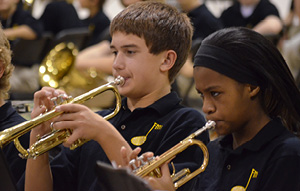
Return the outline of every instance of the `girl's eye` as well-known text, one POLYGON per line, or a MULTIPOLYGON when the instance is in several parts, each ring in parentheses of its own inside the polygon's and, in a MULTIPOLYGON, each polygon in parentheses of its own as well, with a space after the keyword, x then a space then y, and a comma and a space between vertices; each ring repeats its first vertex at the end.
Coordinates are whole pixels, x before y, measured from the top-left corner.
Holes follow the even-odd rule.
POLYGON ((200 96, 203 100, 204 96, 203 93, 199 93, 200 96))
POLYGON ((211 92, 211 95, 214 97, 218 96, 220 93, 218 92, 211 92))

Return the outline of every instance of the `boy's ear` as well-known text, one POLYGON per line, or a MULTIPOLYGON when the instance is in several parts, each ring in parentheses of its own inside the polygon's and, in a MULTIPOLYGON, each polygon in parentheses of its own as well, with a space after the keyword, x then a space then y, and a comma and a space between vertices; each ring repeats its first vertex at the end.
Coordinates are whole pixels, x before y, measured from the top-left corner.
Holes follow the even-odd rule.
POLYGON ((166 55, 163 62, 160 67, 161 71, 167 71, 171 69, 174 65, 177 58, 177 54, 176 53, 174 50, 168 50, 166 53, 166 55))
POLYGON ((258 86, 256 86, 248 84, 249 91, 250 97, 254 97, 257 96, 260 91, 260 87, 258 86))

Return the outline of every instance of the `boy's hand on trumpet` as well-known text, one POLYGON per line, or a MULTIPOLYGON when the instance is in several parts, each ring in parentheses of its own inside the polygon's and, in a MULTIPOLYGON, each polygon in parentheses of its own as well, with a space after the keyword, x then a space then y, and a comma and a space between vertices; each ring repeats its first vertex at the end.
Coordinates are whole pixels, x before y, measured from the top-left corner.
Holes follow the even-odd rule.
MULTIPOLYGON (((63 99, 66 99, 67 97, 66 93, 64 91, 56 89, 49 87, 44 87, 39 91, 37 91, 34 95, 34 104, 33 109, 31 113, 31 117, 32 119, 39 116, 44 114, 53 109, 55 105, 51 99, 60 95, 62 95, 63 99)), ((34 140, 33 138, 36 138, 37 136, 41 136, 51 131, 51 122, 54 120, 50 120, 43 123, 35 128, 32 129, 31 133, 31 137, 32 137, 30 140, 34 140)))

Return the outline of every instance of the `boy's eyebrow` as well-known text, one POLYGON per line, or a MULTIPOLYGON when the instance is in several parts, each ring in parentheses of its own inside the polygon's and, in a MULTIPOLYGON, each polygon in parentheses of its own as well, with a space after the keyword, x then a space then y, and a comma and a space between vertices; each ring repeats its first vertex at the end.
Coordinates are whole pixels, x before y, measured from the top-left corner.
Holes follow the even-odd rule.
MULTIPOLYGON (((136 44, 129 44, 121 46, 121 48, 129 48, 136 47, 134 48, 138 47, 136 44)), ((114 45, 110 45, 111 50, 112 48, 116 48, 115 47, 114 45)))

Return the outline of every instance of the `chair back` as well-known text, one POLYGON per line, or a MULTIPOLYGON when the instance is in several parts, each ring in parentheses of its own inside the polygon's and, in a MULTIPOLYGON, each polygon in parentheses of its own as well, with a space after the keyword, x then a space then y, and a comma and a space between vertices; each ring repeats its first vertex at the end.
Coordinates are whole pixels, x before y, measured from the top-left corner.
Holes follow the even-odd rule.
POLYGON ((90 36, 90 32, 88 28, 87 27, 84 27, 80 28, 66 29, 59 32, 55 37, 48 50, 49 51, 55 47, 57 45, 63 42, 67 43, 71 42, 80 50, 82 50, 85 46, 90 36))
POLYGON ((51 33, 44 33, 41 37, 35 40, 32 40, 18 39, 13 43, 12 48, 12 63, 16 65, 24 66, 28 66, 29 67, 35 64, 39 64, 42 60, 45 55, 45 49, 52 40, 53 37, 51 33))

